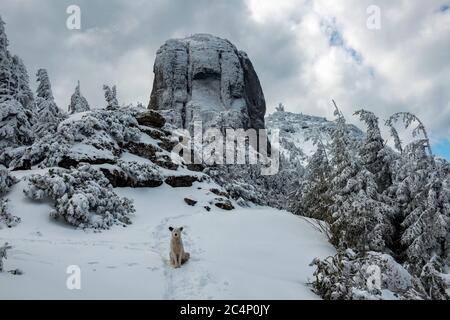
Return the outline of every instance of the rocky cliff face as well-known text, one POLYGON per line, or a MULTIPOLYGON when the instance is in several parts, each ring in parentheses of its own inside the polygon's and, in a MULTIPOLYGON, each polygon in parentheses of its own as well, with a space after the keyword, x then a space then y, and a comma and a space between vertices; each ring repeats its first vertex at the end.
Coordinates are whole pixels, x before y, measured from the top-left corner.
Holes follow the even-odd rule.
POLYGON ((250 60, 244 52, 238 51, 234 45, 227 40, 205 34, 198 34, 187 38, 168 40, 158 51, 154 66, 154 81, 149 105, 149 109, 162 110, 176 127, 190 129, 194 120, 202 120, 204 129, 211 127, 249 128, 260 129, 264 128, 264 117, 266 109, 265 100, 259 80, 250 60))

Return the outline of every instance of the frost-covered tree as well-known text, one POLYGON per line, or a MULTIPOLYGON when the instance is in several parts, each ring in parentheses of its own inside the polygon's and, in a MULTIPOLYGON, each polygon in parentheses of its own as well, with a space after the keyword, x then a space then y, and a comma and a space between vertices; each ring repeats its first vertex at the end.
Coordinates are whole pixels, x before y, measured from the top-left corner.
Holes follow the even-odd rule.
POLYGON ((77 85, 74 92, 71 97, 71 101, 68 110, 69 114, 72 114, 82 112, 89 111, 90 109, 89 105, 85 97, 81 94, 80 87, 80 82, 78 81, 77 85))
POLYGON ((33 139, 33 133, 31 129, 31 125, 29 121, 29 117, 26 111, 20 103, 14 99, 0 101, 0 152, 4 151, 8 147, 15 147, 32 144, 33 139))
POLYGON ((282 103, 278 103, 280 104, 276 107, 276 111, 279 112, 285 112, 285 107, 282 103))
POLYGON ((404 147, 397 148, 402 152, 402 156, 396 163, 395 181, 392 190, 396 197, 396 201, 401 211, 401 243, 404 247, 404 253, 408 268, 417 274, 421 272, 423 266, 427 264, 435 255, 444 261, 448 258, 450 230, 450 188, 448 184, 447 162, 443 163, 434 159, 426 130, 422 122, 414 115, 410 113, 395 113, 386 123, 393 129, 394 138, 400 142, 395 136, 394 124, 401 119, 407 129, 414 123, 419 123, 412 131, 413 138, 422 137, 411 142, 404 147))
POLYGON ((325 259, 314 259, 311 265, 316 267, 312 284, 314 291, 323 298, 327 300, 379 300, 384 298, 383 293, 390 292, 386 299, 391 299, 393 295, 399 299, 426 299, 428 297, 421 283, 414 277, 400 264, 393 259, 390 255, 371 251, 364 255, 353 250, 347 249, 325 259))
POLYGON ((409 129, 412 125, 417 123, 417 126, 413 128, 412 132, 412 136, 415 138, 423 134, 423 143, 429 154, 431 156, 433 155, 430 141, 425 126, 421 120, 415 115, 409 112, 399 112, 394 114, 386 121, 386 125, 391 128, 391 133, 394 137, 395 145, 398 150, 403 153, 403 147, 398 132, 395 128, 395 124, 401 119, 404 125, 405 129, 409 129))
POLYGON ((0 101, 11 98, 13 96, 12 87, 14 86, 13 82, 11 66, 12 62, 11 56, 8 50, 8 41, 7 36, 5 30, 5 23, 0 16, 0 101))
POLYGON ((83 165, 75 169, 68 170, 62 169, 50 169, 48 173, 43 175, 33 175, 28 178, 29 184, 23 191, 30 199, 37 200, 48 198, 54 201, 55 208, 49 215, 56 219, 61 217, 69 224, 79 228, 107 229, 116 224, 126 225, 131 223, 130 216, 135 210, 131 200, 124 198, 120 198, 114 191, 108 180, 101 172, 100 170, 89 165, 83 165))
POLYGON ((360 120, 365 122, 367 126, 366 136, 359 149, 359 153, 362 165, 370 172, 374 175, 377 183, 379 192, 385 191, 392 183, 392 173, 389 164, 393 157, 391 153, 386 147, 381 134, 378 123, 378 117, 376 117, 374 113, 364 110, 359 110, 354 114, 359 116, 360 120))
POLYGON ((15 84, 16 82, 16 87, 14 91, 14 95, 15 99, 21 103, 25 109, 27 109, 30 113, 30 121, 33 122, 33 114, 35 110, 34 97, 32 90, 30 88, 29 80, 29 76, 26 68, 21 58, 16 55, 12 58, 13 77, 15 84))
POLYGON ((304 216, 326 221, 330 222, 329 209, 331 202, 329 191, 330 171, 331 167, 330 167, 325 148, 322 143, 318 143, 317 150, 311 158, 306 168, 306 174, 302 177, 303 180, 298 191, 291 198, 291 203, 290 208, 293 213, 304 216))
POLYGON ((16 225, 20 222, 20 218, 14 216, 9 212, 7 204, 7 200, 3 198, 4 196, 17 181, 14 177, 10 176, 8 170, 0 165, 0 230, 4 226, 8 227, 12 227, 16 225))
POLYGON ((56 132, 59 123, 66 118, 66 115, 59 109, 54 100, 50 82, 47 71, 44 69, 39 69, 37 73, 37 79, 38 83, 36 103, 37 107, 37 122, 34 127, 34 131, 37 137, 41 138, 47 134, 56 132))
POLYGON ((103 87, 105 99, 107 103, 107 110, 116 110, 119 108, 119 104, 117 98, 116 86, 115 85, 111 87, 104 85, 103 87))
POLYGON ((428 299, 439 300, 449 300, 448 288, 445 271, 444 269, 445 263, 442 259, 435 255, 430 260, 421 270, 420 277, 421 283, 426 294, 428 299))
MULTIPOLYGON (((410 183, 427 183, 422 186, 417 185, 418 189, 409 188, 413 195, 404 211, 406 215, 402 225, 404 229, 401 240, 403 244, 407 247, 406 252, 409 268, 417 272, 435 256, 445 261, 449 257, 450 239, 450 186, 447 185, 439 169, 440 168, 436 168, 428 173, 425 181, 410 179, 410 183)), ((421 175, 426 174, 423 172, 417 172, 416 174, 421 175)), ((429 171, 425 168, 421 170, 429 171)))
POLYGON ((346 122, 344 117, 336 105, 335 114, 337 118, 337 125, 332 137, 331 150, 332 160, 331 158, 332 169, 330 185, 330 195, 332 200, 331 211, 331 242, 336 246, 343 249, 352 248, 362 251, 371 250, 383 250, 392 233, 392 229, 388 217, 392 214, 391 208, 380 200, 374 175, 362 166, 359 159, 352 157, 348 150, 348 135, 346 122))
POLYGON ((5 32, 4 23, 0 16, 0 158, 4 158, 4 153, 9 152, 14 148, 24 145, 30 144, 33 140, 33 134, 31 128, 31 115, 21 102, 26 102, 27 100, 22 98, 22 94, 27 95, 18 88, 18 81, 23 87, 25 86, 21 78, 25 77, 24 73, 26 71, 22 64, 12 58, 8 50, 8 40, 5 32))

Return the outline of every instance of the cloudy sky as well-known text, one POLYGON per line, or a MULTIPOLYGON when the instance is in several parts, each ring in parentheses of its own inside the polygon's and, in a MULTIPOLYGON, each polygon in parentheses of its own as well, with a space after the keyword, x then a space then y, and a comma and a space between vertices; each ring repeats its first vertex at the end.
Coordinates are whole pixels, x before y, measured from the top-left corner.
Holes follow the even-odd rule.
POLYGON ((152 68, 156 51, 167 39, 202 32, 224 37, 249 54, 261 81, 270 113, 279 101, 284 103, 288 111, 332 117, 331 99, 336 99, 350 122, 357 123, 352 114, 356 109, 365 108, 374 111, 383 119, 398 111, 412 111, 419 116, 430 130, 435 152, 450 159, 450 0, 345 0, 341 1, 309 0, 144 0, 78 0, 0 0, 0 12, 5 22, 12 52, 22 57, 34 82, 34 75, 37 69, 43 67, 48 69, 53 86, 54 94, 60 107, 66 109, 77 80, 81 80, 81 89, 92 106, 104 106, 101 88, 103 83, 117 84, 120 101, 124 103, 148 102, 153 78, 152 68), (81 30, 66 29, 67 7, 74 4, 81 8, 81 30), (378 24, 372 5, 380 9, 380 28, 367 28, 378 24))

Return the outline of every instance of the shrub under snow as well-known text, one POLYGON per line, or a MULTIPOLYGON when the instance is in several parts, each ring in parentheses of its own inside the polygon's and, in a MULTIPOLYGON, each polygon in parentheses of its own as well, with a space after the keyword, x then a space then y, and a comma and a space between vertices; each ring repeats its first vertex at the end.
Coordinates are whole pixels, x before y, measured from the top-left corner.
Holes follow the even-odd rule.
POLYGON ((442 273, 432 265, 428 265, 423 270, 422 274, 418 277, 411 274, 390 255, 371 251, 364 255, 356 253, 352 249, 347 250, 322 260, 317 258, 310 264, 316 267, 314 274, 315 279, 312 283, 314 291, 324 299, 333 300, 349 299, 353 300, 394 299, 448 299, 442 273), (431 279, 435 284, 430 290, 426 285, 431 279))
POLYGON ((9 227, 13 227, 17 225, 20 221, 19 217, 14 216, 9 212, 7 204, 7 200, 2 198, 3 194, 9 191, 11 186, 16 183, 16 179, 14 177, 10 176, 8 170, 0 166, 0 230, 4 226, 9 227))
POLYGON ((130 141, 139 141, 141 133, 138 128, 138 124, 131 111, 127 109, 123 108, 120 110, 114 111, 98 110, 77 114, 59 124, 56 133, 48 135, 37 141, 25 151, 21 158, 12 162, 12 166, 20 166, 27 161, 32 165, 38 165, 41 167, 47 167, 58 166, 61 160, 66 156, 70 154, 72 149, 75 144, 79 144, 91 146, 100 152, 105 151, 116 155, 120 153, 120 145, 130 141))
POLYGON ((125 198, 121 198, 114 192, 112 187, 109 182, 99 170, 89 165, 83 165, 78 168, 69 170, 61 169, 50 169, 48 173, 44 175, 33 175, 29 177, 29 183, 24 192, 31 199, 38 200, 49 198, 55 202, 55 209, 50 213, 51 217, 56 218, 62 217, 68 223, 79 228, 107 229, 116 224, 131 224, 130 216, 135 210, 131 200, 125 198))

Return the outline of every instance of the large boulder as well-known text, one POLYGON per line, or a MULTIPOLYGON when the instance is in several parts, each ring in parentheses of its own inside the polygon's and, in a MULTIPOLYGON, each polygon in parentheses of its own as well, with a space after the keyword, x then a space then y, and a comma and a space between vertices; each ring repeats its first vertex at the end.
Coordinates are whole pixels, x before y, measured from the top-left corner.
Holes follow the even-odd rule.
POLYGON ((178 128, 192 129, 193 120, 202 120, 203 130, 215 126, 221 128, 227 127, 249 129, 247 128, 263 129, 266 107, 263 92, 257 75, 246 53, 237 50, 235 46, 227 40, 206 34, 197 34, 187 38, 169 40, 158 50, 154 66, 154 81, 149 105, 149 109, 162 110, 164 114, 169 116, 169 121, 178 128))

